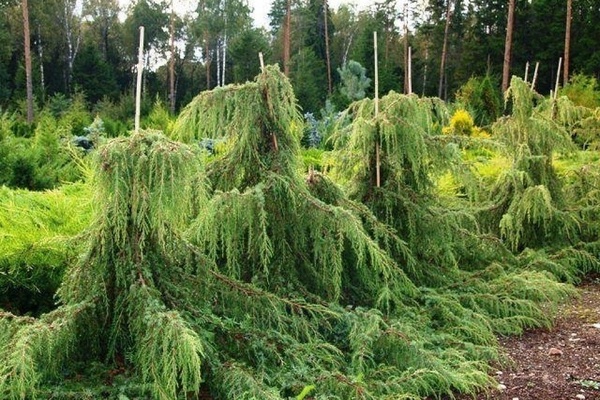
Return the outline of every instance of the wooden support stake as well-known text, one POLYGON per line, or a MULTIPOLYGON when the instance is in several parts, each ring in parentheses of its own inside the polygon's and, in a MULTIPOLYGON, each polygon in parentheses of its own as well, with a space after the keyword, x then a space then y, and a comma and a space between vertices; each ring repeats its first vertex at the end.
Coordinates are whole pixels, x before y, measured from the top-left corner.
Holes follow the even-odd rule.
POLYGON ((531 86, 532 90, 535 90, 535 85, 538 73, 539 63, 540 62, 536 62, 536 65, 534 70, 534 74, 532 80, 531 86))
POLYGON ((143 50, 144 42, 144 27, 140 26, 139 50, 138 61, 137 74, 136 97, 135 125, 135 133, 139 132, 140 124, 141 96, 142 88, 142 77, 144 65, 144 48, 143 50))
POLYGON ((560 57, 559 60, 557 72, 556 82, 555 86, 554 95, 554 100, 556 100, 557 99, 560 81, 561 70, 562 62, 562 57, 560 57))
POLYGON ((380 169, 380 154, 379 131, 379 125, 377 120, 379 112, 379 96, 378 67, 378 55, 377 36, 377 32, 375 31, 373 32, 374 42, 374 54, 375 88, 375 116, 377 132, 375 154, 376 152, 376 186, 380 187, 381 182, 380 169))
POLYGON ((408 94, 412 94, 412 47, 409 47, 408 50, 408 88, 407 92, 408 94))
POLYGON ((258 55, 259 55, 259 59, 261 71, 261 73, 264 72, 265 68, 263 55, 262 52, 259 52, 258 55))
POLYGON ((526 63, 525 71, 525 75, 524 80, 526 84, 528 81, 529 66, 529 62, 526 63))

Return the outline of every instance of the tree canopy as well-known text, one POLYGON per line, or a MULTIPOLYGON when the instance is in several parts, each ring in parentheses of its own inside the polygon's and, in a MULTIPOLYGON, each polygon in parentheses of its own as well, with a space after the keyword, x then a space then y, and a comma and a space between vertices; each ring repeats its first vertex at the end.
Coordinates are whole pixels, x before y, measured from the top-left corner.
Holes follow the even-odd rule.
MULTIPOLYGON (((324 2, 315 0, 291 1, 290 36, 291 80, 303 110, 313 112, 323 108, 327 99, 338 99, 343 80, 336 71, 352 60, 366 68, 366 78, 374 79, 372 32, 377 30, 381 48, 380 85, 382 91, 404 92, 407 63, 405 46, 412 48, 412 86, 415 93, 437 95, 447 2, 428 1, 422 7, 410 6, 398 1, 381 1, 361 10, 344 5, 324 12, 324 2), (327 94, 327 62, 329 58, 333 84, 332 97, 327 94), (325 14, 329 43, 325 43, 325 14)), ((169 38, 170 8, 168 2, 156 0, 136 1, 122 9, 117 1, 86 0, 80 10, 73 1, 59 0, 48 2, 29 0, 34 94, 39 105, 49 96, 60 92, 68 97, 76 91, 85 92, 92 104, 103 98, 117 101, 120 94, 129 92, 134 82, 131 66, 136 62, 137 31, 140 25, 146 26, 146 49, 152 49, 147 61, 153 71, 146 76, 146 92, 149 99, 154 99, 157 94, 167 101, 168 74, 166 60, 170 57, 169 38), (94 71, 82 66, 93 61, 102 66, 94 71)), ((287 2, 272 1, 269 27, 253 27, 250 7, 232 0, 200 1, 195 12, 176 14, 175 71, 177 108, 182 107, 199 91, 231 83, 243 83, 258 72, 257 54, 262 51, 268 63, 283 63, 283 44, 287 2)), ((456 91, 472 77, 488 75, 497 80, 502 71, 506 17, 506 1, 451 1, 444 79, 443 97, 452 99, 456 91)), ((527 62, 532 75, 534 64, 539 63, 537 90, 546 94, 554 85, 558 60, 562 55, 564 45, 566 6, 555 0, 516 0, 511 73, 524 77, 527 62)), ((0 76, 5 76, 0 85, 0 106, 13 108, 24 95, 22 27, 18 2, 4 2, 0 33, 3 45, 0 51, 0 76)), ((598 35, 598 10, 592 0, 574 2, 570 71, 598 78, 598 52, 594 44, 598 35)), ((345 105, 343 99, 336 104, 342 109, 345 105)))

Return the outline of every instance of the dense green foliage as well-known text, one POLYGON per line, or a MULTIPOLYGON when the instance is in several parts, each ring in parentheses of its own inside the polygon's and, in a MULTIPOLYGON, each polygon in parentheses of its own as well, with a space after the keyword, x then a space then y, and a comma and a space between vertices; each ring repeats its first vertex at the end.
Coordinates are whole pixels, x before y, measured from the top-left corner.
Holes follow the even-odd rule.
POLYGON ((17 126, 16 117, 7 113, 0 115, 1 132, 0 137, 0 184, 12 187, 37 190, 53 188, 62 182, 71 182, 80 178, 81 174, 76 161, 81 155, 69 142, 72 138, 70 122, 63 118, 58 120, 47 112, 39 117, 39 121, 30 138, 13 134, 13 128, 17 126))
POLYGON ((65 268, 75 260, 78 253, 82 251, 81 243, 82 239, 75 237, 88 225, 90 208, 89 187, 79 184, 64 186, 60 189, 42 193, 19 190, 13 191, 4 187, 0 189, 0 308, 8 311, 17 312, 23 309, 35 314, 54 308, 53 296, 61 282, 65 268))
POLYGON ((464 85, 460 87, 456 94, 456 101, 469 110, 473 114, 475 122, 477 126, 486 126, 490 125, 498 119, 502 113, 502 102, 500 92, 498 89, 498 84, 493 82, 492 78, 488 75, 482 78, 470 78, 464 85))
POLYGON ((201 339, 177 311, 162 299, 178 279, 185 278, 185 272, 181 270, 180 245, 175 236, 176 228, 184 223, 192 208, 191 193, 198 191, 192 184, 198 165, 193 152, 156 134, 136 134, 130 139, 114 140, 98 153, 98 172, 96 176, 96 215, 86 235, 88 239, 82 257, 68 268, 58 293, 60 301, 58 308, 36 319, 3 312, 0 328, 3 345, 0 351, 3 364, 0 374, 0 392, 4 398, 18 398, 35 397, 40 390, 39 383, 60 377, 60 366, 67 361, 106 361, 110 363, 126 358, 135 368, 141 382, 147 385, 153 398, 174 399, 178 391, 199 391, 201 356, 204 351, 201 339))
MULTIPOLYGON (((600 174, 588 173, 598 158, 573 161, 572 131, 582 128, 576 121, 590 113, 566 98, 545 100, 515 77, 506 96, 509 111, 491 126, 492 138, 471 137, 457 128, 447 131, 451 113, 441 100, 391 92, 381 99, 358 99, 336 118, 327 145, 334 148, 327 174, 304 168, 300 142, 306 128, 291 83, 275 66, 268 66, 254 81, 199 93, 174 122, 158 99, 143 123, 163 129, 172 139, 149 129, 102 143, 105 133, 101 118, 89 123, 86 112, 76 107, 63 114, 57 97, 54 116, 47 111, 30 141, 41 150, 60 154, 62 146, 55 136, 69 138, 78 121, 88 121, 81 129, 102 145, 66 164, 77 168, 85 181, 43 193, 3 188, 0 194, 0 396, 7 399, 88 397, 180 399, 206 392, 219 399, 339 398, 344 399, 420 398, 483 391, 493 387, 490 364, 502 361, 496 335, 520 334, 529 327, 551 326, 555 304, 574 294, 573 285, 586 273, 600 268, 597 256, 600 245, 600 174), (483 178, 481 171, 501 155, 510 168, 483 178), (461 183, 453 195, 441 196, 439 182, 448 178, 461 183), (23 290, 34 294, 34 304, 13 294, 23 290), (58 285, 56 306, 49 300, 58 285)), ((11 128, 3 130, 3 139, 14 135, 11 128)))
MULTIPOLYGON (((115 0, 87 0, 81 4, 73 0, 28 0, 35 101, 39 107, 51 96, 59 93, 67 97, 82 91, 93 105, 99 102, 119 104, 134 91, 135 77, 130 67, 136 63, 139 26, 145 26, 146 74, 144 80, 145 101, 151 103, 158 96, 168 105, 170 79, 169 67, 171 31, 174 39, 175 106, 179 110, 199 92, 230 83, 244 83, 259 72, 258 52, 262 52, 267 62, 283 64, 287 0, 248 3, 238 0, 208 0, 183 6, 175 2, 174 15, 167 0, 146 0, 123 2, 115 0), (270 8, 268 25, 263 21, 252 21, 252 6, 270 8)), ((366 68, 366 78, 373 79, 373 32, 377 30, 380 53, 379 85, 382 92, 404 92, 407 66, 405 52, 412 48, 412 86, 414 92, 424 95, 438 95, 447 1, 402 2, 395 0, 378 0, 360 9, 344 3, 337 8, 324 8, 323 0, 295 0, 290 3, 291 34, 289 43, 290 77, 300 104, 305 111, 316 113, 330 99, 339 109, 346 108, 346 95, 340 95, 348 78, 340 75, 353 60, 366 68), (332 93, 328 93, 328 69, 333 83, 332 93)), ((441 94, 451 100, 459 89, 479 90, 472 80, 489 79, 496 91, 502 69, 506 20, 506 3, 499 1, 472 0, 451 2, 445 74, 441 94)), ((536 88, 546 94, 554 87, 557 63, 564 50, 566 3, 558 0, 517 0, 512 72, 522 77, 529 62, 529 77, 533 76, 534 62, 540 62, 536 88)), ((0 106, 4 109, 19 109, 25 97, 25 83, 22 15, 19 1, 0 2, 0 106)), ((600 53, 595 45, 600 33, 600 13, 594 0, 579 0, 573 4, 571 42, 570 75, 598 78, 600 53)), ((493 95, 482 99, 486 113, 470 109, 479 125, 489 125, 498 110, 493 95)), ((372 85, 367 90, 367 95, 373 95, 372 85)))

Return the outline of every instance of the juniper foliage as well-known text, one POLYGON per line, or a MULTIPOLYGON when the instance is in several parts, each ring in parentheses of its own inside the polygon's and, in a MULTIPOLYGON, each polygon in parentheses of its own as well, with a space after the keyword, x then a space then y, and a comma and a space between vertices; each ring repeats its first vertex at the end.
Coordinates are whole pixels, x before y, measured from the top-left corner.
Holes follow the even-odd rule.
POLYGON ((79 261, 68 269, 58 293, 60 304, 57 309, 36 319, 3 313, 0 319, 0 335, 4 338, 1 350, 0 392, 5 399, 35 398, 41 386, 59 377, 60 368, 67 362, 100 360, 111 364, 120 360, 131 366, 153 397, 159 399, 175 399, 178 393, 199 391, 201 360, 204 353, 202 337, 192 330, 181 314, 168 299, 177 295, 168 291, 169 284, 186 275, 174 232, 184 224, 191 210, 192 193, 198 190, 192 185, 198 164, 194 153, 182 145, 167 140, 157 133, 144 132, 125 139, 113 140, 97 154, 99 171, 96 177, 95 219, 87 234, 88 238, 85 251, 79 261))
MULTIPOLYGON (((372 99, 354 103, 347 112, 347 116, 352 122, 348 127, 340 129, 335 136, 337 154, 342 161, 337 166, 337 173, 346 178, 350 197, 364 203, 376 216, 396 231, 398 236, 408 244, 409 253, 414 261, 412 269, 406 271, 411 280, 421 287, 419 299, 436 324, 435 329, 459 340, 461 348, 479 360, 486 357, 494 358, 493 333, 514 334, 534 326, 547 326, 551 320, 540 304, 551 303, 571 295, 571 288, 557 282, 554 276, 545 271, 524 270, 520 261, 498 238, 485 232, 481 227, 477 215, 468 204, 459 203, 460 207, 450 208, 438 198, 434 185, 435 175, 448 170, 453 171, 462 170, 460 155, 456 150, 458 145, 439 134, 448 114, 443 105, 436 100, 391 93, 381 99, 379 115, 375 116, 372 99), (376 186, 377 145, 380 149, 381 185, 376 186), (535 287, 541 284, 547 289, 543 292, 537 291, 535 287)), ((398 259, 404 258, 382 241, 382 245, 398 259)))
POLYGON ((547 113, 542 112, 536 102, 542 101, 521 78, 513 77, 505 98, 512 103, 512 114, 498 120, 492 127, 495 136, 504 143, 508 154, 512 157, 513 166, 501 176, 491 194, 492 205, 488 212, 483 215, 489 229, 498 230, 513 250, 518 250, 528 246, 541 246, 571 238, 577 230, 577 221, 568 213, 563 212, 564 201, 561 183, 553 166, 553 157, 556 151, 571 151, 572 143, 569 136, 563 127, 547 113))
POLYGON ((200 211, 190 230, 191 238, 229 277, 251 283, 270 291, 287 293, 306 290, 328 301, 340 301, 354 304, 348 296, 348 260, 353 259, 353 275, 361 276, 356 289, 368 294, 370 298, 386 297, 389 292, 395 301, 414 292, 414 288, 395 263, 377 244, 363 226, 362 218, 369 218, 381 229, 387 229, 376 222, 367 210, 356 205, 353 209, 326 202, 327 194, 320 198, 313 195, 310 189, 315 181, 321 179, 314 174, 305 179, 299 172, 299 141, 302 130, 302 119, 290 84, 275 67, 269 67, 255 82, 202 93, 185 109, 178 123, 177 137, 189 141, 208 136, 224 139, 226 150, 208 163, 207 170, 215 192, 207 206, 200 211))
POLYGON ((514 252, 519 253, 519 263, 529 269, 540 271, 548 271, 561 281, 577 283, 582 275, 599 268, 597 257, 590 253, 590 243, 589 228, 594 226, 595 217, 586 221, 586 198, 594 197, 592 190, 584 195, 580 190, 583 180, 569 180, 561 179, 554 164, 557 154, 570 154, 574 149, 570 133, 584 110, 575 106, 565 97, 547 100, 532 91, 528 84, 514 76, 505 98, 512 108, 511 114, 499 119, 492 128, 495 137, 503 144, 507 155, 512 161, 512 167, 501 175, 490 193, 490 204, 483 208, 479 215, 485 229, 498 234, 514 252), (572 196, 578 192, 580 197, 572 196))
MULTIPOLYGON (((346 112, 346 117, 353 122, 348 125, 341 125, 334 139, 338 157, 341 161, 336 172, 348 182, 347 188, 350 198, 365 204, 377 218, 393 228, 399 237, 406 242, 416 263, 407 272, 413 281, 419 285, 437 286, 451 282, 459 264, 468 263, 472 269, 485 267, 495 257, 493 253, 506 254, 493 240, 481 240, 477 235, 480 230, 475 216, 463 208, 449 209, 439 201, 435 189, 435 178, 446 171, 458 172, 462 169, 458 145, 441 133, 442 126, 446 125, 449 117, 448 110, 442 102, 436 99, 422 98, 412 95, 407 96, 392 92, 380 99, 380 113, 375 117, 373 100, 367 99, 354 103, 346 112), (380 151, 380 188, 376 183, 376 149, 379 145, 380 151), (474 246, 479 247, 479 251, 473 251, 474 246)), ((403 255, 388 249, 396 259, 403 259, 403 255)))
POLYGON ((278 399, 310 395, 317 398, 406 399, 451 395, 457 390, 471 395, 492 385, 489 362, 500 359, 495 333, 518 333, 531 326, 547 326, 551 319, 542 304, 555 302, 573 293, 569 286, 556 282, 549 272, 518 269, 520 260, 492 237, 479 234, 478 221, 465 210, 448 210, 435 200, 431 175, 441 166, 451 168, 455 147, 438 138, 445 112, 439 101, 390 96, 378 121, 355 110, 370 110, 369 99, 354 105, 356 126, 338 142, 348 147, 341 152, 356 180, 348 173, 352 197, 324 175, 311 171, 306 177, 300 169, 299 145, 302 123, 291 86, 276 67, 268 67, 253 82, 202 93, 188 105, 174 126, 174 136, 191 144, 206 139, 220 139, 210 157, 197 146, 172 141, 153 131, 111 141, 97 152, 95 214, 86 246, 78 262, 69 268, 58 294, 59 308, 37 318, 0 313, 0 397, 11 399, 33 398, 59 382, 65 366, 102 362, 106 368, 122 367, 133 373, 130 379, 144 395, 159 399, 180 399, 207 389, 217 399, 278 399), (374 140, 382 144, 383 186, 371 188, 374 140))
MULTIPOLYGON (((275 67, 270 67, 252 83, 202 93, 185 109, 176 125, 175 136, 190 143, 208 137, 223 139, 224 147, 206 163, 213 196, 199 211, 187 234, 194 246, 218 269, 208 274, 216 286, 203 289, 217 294, 212 306, 214 334, 221 338, 216 358, 211 358, 207 379, 212 392, 224 398, 276 398, 296 395, 313 386, 316 398, 416 398, 459 390, 470 394, 491 384, 486 363, 499 357, 494 332, 515 333, 532 326, 548 325, 549 318, 539 305, 546 300, 556 301, 571 293, 569 287, 555 282, 547 273, 508 274, 496 262, 517 260, 497 241, 480 239, 468 231, 477 227, 474 217, 457 211, 451 224, 440 224, 449 213, 437 204, 425 200, 432 192, 431 172, 441 165, 452 167, 448 154, 455 150, 436 137, 447 114, 440 101, 390 96, 380 131, 369 117, 357 118, 339 141, 350 150, 342 153, 355 201, 326 177, 313 171, 302 177, 297 163, 301 121, 290 85, 275 67), (453 272, 440 280, 448 285, 446 289, 416 289, 445 268, 456 269, 455 234, 465 238, 460 248, 478 244, 468 255, 486 268, 475 268, 470 277, 478 286, 475 296, 449 286, 458 283, 453 272), (384 186, 381 190, 388 203, 376 203, 377 190, 373 188, 373 139, 382 136, 384 186), (543 299, 528 287, 530 281, 547 287, 543 299), (436 239, 413 251, 412 245, 431 237, 436 239), (440 263, 427 263, 426 246, 440 263), (414 213, 399 224, 405 214, 395 213, 404 208, 414 213), (496 249, 503 249, 501 258, 495 255, 496 249)), ((372 101, 365 100, 350 111, 372 110, 372 101)))
POLYGON ((14 190, 4 187, 0 187, 0 307, 6 311, 28 313, 36 315, 54 308, 52 297, 61 282, 64 271, 69 264, 76 260, 78 252, 82 250, 82 238, 76 238, 88 225, 91 206, 89 199, 89 186, 79 183, 63 186, 59 189, 43 192, 33 192, 25 190, 14 190))

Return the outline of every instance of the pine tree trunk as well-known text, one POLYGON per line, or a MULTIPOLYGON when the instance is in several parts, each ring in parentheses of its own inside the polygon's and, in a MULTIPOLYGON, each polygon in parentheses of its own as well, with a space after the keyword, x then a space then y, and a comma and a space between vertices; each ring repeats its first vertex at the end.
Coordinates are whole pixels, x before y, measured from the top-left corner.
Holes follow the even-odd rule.
POLYGON ((170 49, 169 76, 169 85, 170 83, 169 91, 170 109, 171 113, 175 113, 176 100, 175 95, 175 74, 174 70, 175 64, 175 56, 174 33, 174 15, 173 0, 171 0, 171 5, 170 28, 170 49))
POLYGON ((332 83, 331 70, 330 51, 329 44, 328 21, 328 5, 327 0, 324 0, 324 28, 325 38, 326 60, 327 67, 328 89, 328 95, 331 96, 332 92, 332 83))
POLYGON ((565 42, 564 56, 563 77, 563 84, 567 83, 569 79, 570 57, 571 28, 572 16, 572 0, 567 0, 567 15, 566 19, 565 42))
POLYGON ((445 66, 447 55, 447 51, 449 31, 450 24, 451 18, 451 0, 447 0, 446 20, 444 34, 442 53, 440 65, 440 73, 438 91, 438 97, 442 98, 443 94, 444 83, 445 73, 445 66))
POLYGON ((287 0, 286 9, 286 14, 285 18, 283 44, 283 53, 284 75, 289 77, 290 53, 290 40, 291 18, 291 0, 287 0))
POLYGON ((206 85, 206 89, 209 90, 211 89, 211 79, 210 72, 211 57, 209 53, 209 52, 208 34, 206 30, 204 33, 205 55, 206 59, 205 60, 206 85))
POLYGON ((503 67, 502 92, 505 92, 508 88, 510 77, 511 51, 512 53, 512 38, 513 32, 514 22, 515 0, 509 0, 508 16, 506 34, 505 49, 503 67))
POLYGON ((33 101, 32 72, 31 54, 30 45, 30 30, 29 21, 28 4, 27 0, 22 0, 22 7, 24 34, 24 47, 25 59, 26 81, 27 105, 27 122, 32 123, 34 118, 33 101))

